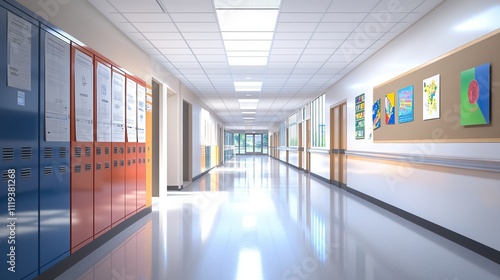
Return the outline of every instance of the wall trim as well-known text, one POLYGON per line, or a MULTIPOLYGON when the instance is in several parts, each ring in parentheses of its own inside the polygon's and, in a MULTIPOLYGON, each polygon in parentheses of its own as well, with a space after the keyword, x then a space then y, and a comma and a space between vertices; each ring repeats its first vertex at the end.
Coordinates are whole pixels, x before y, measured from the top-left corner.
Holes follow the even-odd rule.
POLYGON ((346 155, 354 157, 359 157, 380 160, 386 160, 416 164, 421 164, 456 168, 481 171, 496 172, 500 172, 500 161, 485 159, 461 158, 460 157, 430 156, 422 154, 401 154, 359 151, 346 151, 346 155))
POLYGON ((447 239, 472 251, 500 265, 500 252, 492 248, 460 234, 427 220, 389 204, 352 188, 347 186, 343 189, 367 201, 392 213, 403 218, 428 230, 447 239))

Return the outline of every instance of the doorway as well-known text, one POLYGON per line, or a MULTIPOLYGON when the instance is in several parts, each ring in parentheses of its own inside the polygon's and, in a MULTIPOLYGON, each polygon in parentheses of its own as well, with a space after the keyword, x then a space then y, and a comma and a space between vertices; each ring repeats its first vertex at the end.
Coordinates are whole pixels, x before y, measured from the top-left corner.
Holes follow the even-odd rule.
POLYGON ((183 145, 183 178, 184 186, 187 186, 191 182, 192 178, 192 162, 191 164, 192 158, 192 105, 184 100, 183 103, 183 145))
POLYGON ((335 185, 341 188, 345 188, 347 183, 346 176, 347 178, 347 160, 346 156, 347 140, 347 123, 346 102, 344 102, 330 108, 330 138, 332 150, 330 161, 331 173, 330 171, 331 182, 335 185))
POLYGON ((152 133, 153 137, 152 142, 152 197, 159 197, 159 174, 160 146, 159 141, 160 130, 159 132, 160 124, 160 115, 159 111, 160 107, 160 99, 161 85, 153 79, 152 82, 152 96, 153 100, 152 105, 152 116, 153 114, 152 123, 152 133))
POLYGON ((262 154, 263 152, 263 139, 262 134, 247 133, 246 135, 245 133, 245 154, 262 154))

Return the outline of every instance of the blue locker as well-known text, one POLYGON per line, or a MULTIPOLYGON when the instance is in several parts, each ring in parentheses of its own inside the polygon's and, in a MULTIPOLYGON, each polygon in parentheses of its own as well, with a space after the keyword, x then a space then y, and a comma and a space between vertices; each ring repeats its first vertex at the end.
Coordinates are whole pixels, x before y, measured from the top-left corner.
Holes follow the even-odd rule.
POLYGON ((25 17, 26 22, 11 13, 11 25, 8 24, 9 14, 4 8, 0 8, 0 84, 0 171, 2 175, 0 186, 0 279, 13 279, 32 278, 38 274, 38 244, 39 156, 39 86, 38 82, 39 70, 39 30, 36 23, 25 17), (32 59, 21 63, 22 59, 28 57, 32 59), (9 87, 8 72, 11 78, 9 87), (8 26, 12 27, 11 32, 8 31, 8 26), (12 35, 9 43, 8 34, 12 35))
MULTIPOLYGON (((69 41, 58 38, 55 40, 49 40, 46 36, 50 36, 47 31, 42 30, 40 34, 40 67, 41 71, 40 76, 40 148, 39 152, 40 164, 40 221, 39 231, 40 237, 40 273, 42 273, 65 257, 69 256, 70 252, 70 147, 69 136, 67 141, 50 139, 46 139, 46 124, 45 119, 46 113, 46 104, 45 99, 47 90, 51 88, 45 86, 46 52, 45 47, 47 39, 51 45, 56 43, 59 43, 53 47, 61 51, 67 46, 69 50, 69 41)), ((69 84, 70 73, 68 70, 67 74, 68 89, 63 91, 67 96, 68 102, 70 97, 69 84)), ((69 71, 69 51, 66 56, 69 71)), ((47 104, 47 106, 53 106, 53 104, 47 104)), ((49 68, 53 66, 49 63, 49 68)), ((48 134, 52 133, 49 129, 48 134)), ((59 119, 64 116, 58 116, 59 119)))

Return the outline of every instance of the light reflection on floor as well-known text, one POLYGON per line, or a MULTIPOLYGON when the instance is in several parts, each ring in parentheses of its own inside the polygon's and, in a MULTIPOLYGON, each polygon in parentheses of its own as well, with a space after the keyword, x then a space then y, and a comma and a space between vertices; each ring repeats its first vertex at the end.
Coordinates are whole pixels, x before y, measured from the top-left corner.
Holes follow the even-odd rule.
POLYGON ((221 167, 213 170, 180 192, 170 192, 166 198, 155 201, 152 213, 140 220, 62 275, 59 279, 214 279, 218 280, 273 279, 425 279, 500 279, 500 266, 459 246, 339 189, 326 184, 282 163, 265 156, 240 156, 221 167))

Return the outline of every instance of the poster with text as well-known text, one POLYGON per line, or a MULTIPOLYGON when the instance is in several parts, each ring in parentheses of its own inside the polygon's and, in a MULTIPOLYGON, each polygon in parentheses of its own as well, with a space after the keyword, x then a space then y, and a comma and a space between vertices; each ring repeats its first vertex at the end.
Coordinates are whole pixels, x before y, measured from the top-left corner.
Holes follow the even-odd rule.
POLYGON ((393 92, 390 93, 385 95, 385 124, 390 125, 396 124, 395 123, 395 102, 394 104, 395 98, 395 93, 393 92))
POLYGON ((434 76, 427 79, 423 80, 423 120, 437 119, 440 118, 440 74, 434 76))
POLYGON ((70 48, 69 44, 49 33, 45 33, 45 123, 45 141, 59 141, 70 142, 70 48))
POLYGON ((356 139, 364 139, 365 137, 365 94, 361 94, 355 98, 355 129, 356 139))
POLYGON ((380 128, 381 124, 381 114, 380 99, 378 99, 373 103, 372 112, 373 128, 374 130, 380 128))
POLYGON ((112 74, 112 142, 125 142, 125 76, 114 71, 112 74))
POLYGON ((137 132, 138 142, 141 143, 145 143, 146 141, 146 131, 145 133, 146 127, 146 90, 144 86, 140 85, 138 85, 137 92, 137 132))
POLYGON ((112 142, 111 115, 112 110, 111 89, 111 69, 108 67, 98 62, 97 71, 97 88, 96 86, 97 94, 97 98, 96 102, 97 110, 97 142, 112 142))
POLYGON ((398 123, 403 123, 412 122, 414 119, 414 88, 413 86, 409 86, 398 90, 398 123))
POLYGON ((76 130, 76 141, 81 142, 93 142, 93 119, 94 113, 93 82, 93 58, 77 50, 75 51, 74 85, 75 114, 76 130))
POLYGON ((490 124, 490 63, 487 63, 461 72, 460 81, 461 106, 460 123, 464 126, 490 124))
POLYGON ((127 142, 137 142, 137 83, 127 78, 126 102, 126 120, 127 142))
POLYGON ((7 70, 7 86, 22 89, 27 91, 31 91, 31 74, 32 58, 31 54, 32 44, 32 24, 24 19, 9 12, 8 14, 7 33, 7 70))

